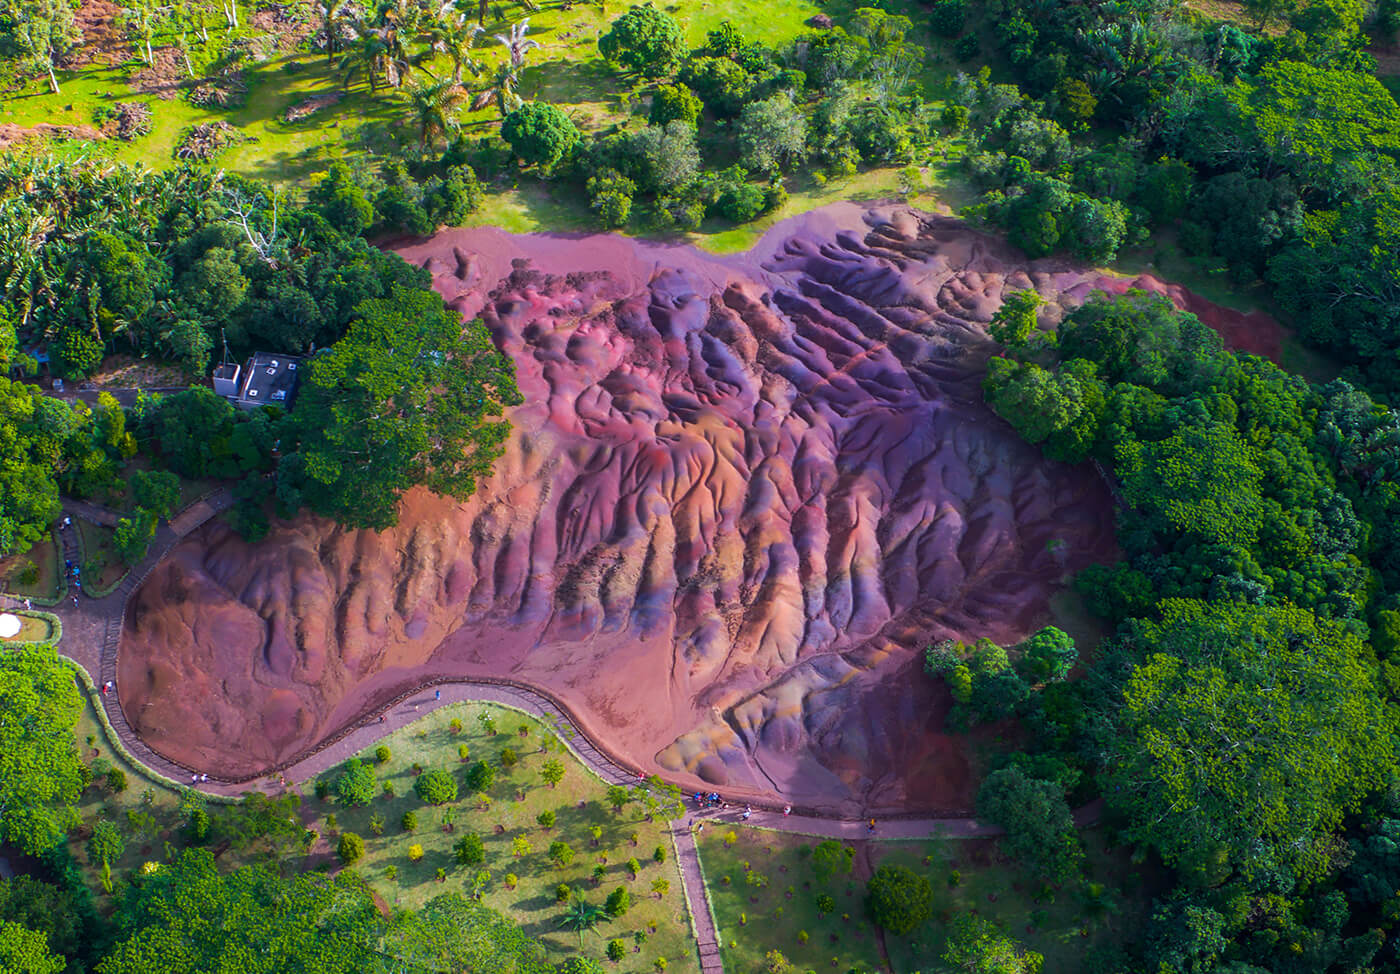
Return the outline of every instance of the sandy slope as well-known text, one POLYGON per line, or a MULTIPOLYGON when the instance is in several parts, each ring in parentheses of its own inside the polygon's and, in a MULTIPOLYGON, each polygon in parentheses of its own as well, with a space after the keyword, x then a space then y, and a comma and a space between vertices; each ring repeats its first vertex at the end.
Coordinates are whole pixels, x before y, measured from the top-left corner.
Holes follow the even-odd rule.
POLYGON ((1113 555, 1111 500, 1091 470, 1047 463, 982 406, 978 385, 992 346, 982 330, 1007 287, 1035 286, 1050 300, 1075 304, 1102 281, 1061 264, 1026 265, 1013 251, 949 218, 843 204, 779 225, 748 256, 725 258, 614 237, 512 236, 489 229, 447 232, 399 251, 432 271, 437 289, 466 316, 480 314, 517 365, 526 402, 513 416, 517 430, 490 483, 465 505, 417 491, 405 500, 399 526, 383 533, 344 531, 314 517, 280 525, 256 547, 213 524, 181 544, 133 597, 120 664, 122 702, 133 725, 155 749, 199 766, 249 774, 290 758, 422 676, 504 674, 553 690, 578 711, 591 732, 640 763, 716 784, 845 809, 966 809, 974 784, 956 740, 940 732, 947 701, 919 670, 919 650, 943 635, 1011 642, 1045 622, 1047 600, 1070 572, 1113 555))

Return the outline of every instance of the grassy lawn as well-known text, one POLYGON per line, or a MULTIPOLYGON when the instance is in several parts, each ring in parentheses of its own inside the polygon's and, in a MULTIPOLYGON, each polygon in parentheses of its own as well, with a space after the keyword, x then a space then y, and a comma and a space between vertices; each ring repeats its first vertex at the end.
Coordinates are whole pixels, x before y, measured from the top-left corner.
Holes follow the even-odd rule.
POLYGON ((1039 883, 1000 855, 993 840, 942 840, 858 843, 854 873, 824 882, 812 867, 810 854, 818 839, 746 828, 726 828, 715 825, 702 832, 699 846, 718 923, 726 970, 761 971, 766 951, 777 948, 800 969, 914 972, 932 968, 943 951, 948 921, 956 914, 975 910, 1045 957, 1045 971, 1081 970, 1085 953, 1096 947, 1125 942, 1139 930, 1157 883, 1143 868, 1130 866, 1121 852, 1105 849, 1097 830, 1085 831, 1087 883, 1064 887, 1038 902, 1039 883), (863 914, 864 883, 873 869, 886 862, 902 865, 928 877, 935 891, 934 919, 907 937, 882 936, 863 914), (831 895, 836 909, 824 915, 818 908, 818 896, 831 895), (1128 892, 1118 895, 1091 884, 1109 879, 1128 892))
POLYGON ((60 565, 62 560, 60 543, 51 531, 28 551, 0 562, 0 576, 4 579, 6 591, 23 598, 55 600, 64 595, 60 565), (30 563, 38 571, 32 583, 26 585, 21 579, 30 563))
MULTIPOLYGON (((321 834, 311 857, 324 862, 332 857, 341 831, 352 831, 365 839, 366 855, 355 867, 391 905, 415 907, 445 891, 471 892, 479 874, 483 901, 515 919, 527 933, 541 940, 557 959, 580 950, 579 936, 558 926, 565 904, 557 901, 556 889, 562 882, 598 906, 617 887, 627 888, 633 905, 623 915, 582 936, 582 951, 615 970, 651 971, 664 956, 668 971, 696 972, 698 963, 673 849, 663 820, 644 821, 644 810, 634 802, 617 815, 605 801, 606 786, 557 743, 545 754, 540 744, 553 736, 549 727, 520 713, 484 704, 459 704, 441 709, 386 737, 391 759, 376 767, 378 796, 365 808, 349 808, 309 797, 304 808, 310 825, 321 834), (448 770, 459 783, 459 799, 440 807, 428 806, 414 794, 415 768, 448 770), (485 859, 480 865, 458 866, 452 845, 469 831, 484 839, 485 859), (496 767, 496 781, 483 797, 467 791, 466 770, 479 759, 496 767), (556 758, 567 768, 561 783, 551 789, 541 777, 540 767, 556 758), (565 841, 576 856, 562 869, 548 859, 551 842, 565 841), (622 940, 627 954, 619 964, 604 959, 604 950, 611 939, 622 940), (553 828, 541 827, 536 817, 549 810, 558 816, 553 828), (417 815, 416 829, 410 833, 401 826, 405 811, 417 815), (519 761, 511 768, 501 762, 504 750, 513 749, 519 761), (370 823, 374 815, 384 822, 382 836, 375 836, 370 823), (634 880, 625 864, 634 857, 641 866, 634 880), (498 733, 489 733, 481 716, 494 719, 498 733), (664 880, 667 892, 658 896, 652 883, 664 880), (656 864, 652 852, 661 847, 666 861, 656 864), (413 845, 421 846, 421 860, 409 857, 413 845), (382 793, 384 783, 393 784, 394 798, 382 793), (459 759, 459 746, 468 748, 468 761, 459 759), (461 721, 461 732, 450 729, 453 718, 461 721)), ((374 748, 360 756, 372 763, 374 748)))
POLYGON ((83 560, 81 564, 84 592, 99 597, 117 585, 129 569, 117 555, 114 544, 114 529, 94 523, 82 518, 74 518, 74 525, 79 533, 83 560))
POLYGON ((21 627, 18 633, 6 640, 12 642, 50 643, 54 634, 54 627, 50 620, 20 611, 9 613, 16 615, 20 619, 21 627))
MULTIPOLYGON (((416 145, 404 89, 372 92, 359 80, 338 103, 292 125, 280 120, 286 109, 312 95, 342 90, 343 74, 321 55, 301 50, 275 53, 268 60, 243 68, 249 94, 245 105, 230 110, 195 107, 178 92, 168 99, 133 91, 133 78, 143 67, 137 60, 113 66, 99 64, 60 74, 61 92, 53 95, 38 81, 0 101, 0 121, 29 126, 42 122, 74 125, 93 124, 95 113, 116 100, 142 100, 153 106, 153 130, 129 143, 110 139, 94 150, 117 161, 171 167, 181 133, 192 124, 223 119, 249 140, 225 150, 214 162, 222 168, 304 190, 307 181, 339 158, 393 156, 416 145)), ((519 93, 526 99, 547 99, 567 111, 584 131, 644 122, 642 90, 610 70, 598 55, 597 40, 624 5, 551 4, 532 12, 519 3, 493 4, 485 33, 474 53, 487 79, 506 53, 491 37, 528 15, 531 37, 540 43, 521 76, 519 93)), ((663 6, 681 21, 692 47, 704 43, 706 33, 728 19, 751 38, 779 48, 806 30, 805 21, 820 12, 842 21, 860 4, 854 0, 784 0, 760 5, 728 0, 686 0, 663 6)), ((469 224, 498 226, 513 232, 593 229, 596 224, 576 189, 543 184, 532 176, 506 172, 487 180, 485 203, 469 224)), ((704 248, 723 253, 747 249, 773 222, 840 199, 870 200, 901 195, 900 169, 880 168, 823 183, 804 173, 789 180, 790 199, 780 210, 739 228, 718 221, 687 237, 704 248)), ((937 109, 958 66, 947 54, 945 41, 928 36, 924 8, 912 0, 895 0, 884 8, 908 16, 914 25, 910 40, 928 45, 930 53, 913 80, 937 109)), ((931 206, 941 199, 957 204, 966 192, 951 184, 950 164, 962 150, 956 145, 949 154, 925 160, 912 202, 931 206)), ((460 115, 464 131, 472 136, 493 134, 500 119, 495 105, 460 115)), ((198 68, 226 42, 224 31, 211 29, 210 46, 195 41, 192 54, 198 68)), ((58 155, 92 154, 90 143, 55 144, 58 155)), ((425 66, 439 78, 451 69, 441 54, 425 66)), ((157 34, 156 47, 175 41, 173 33, 157 34)), ((247 6, 242 17, 246 26, 254 6, 247 6)), ((643 234, 647 228, 635 224, 629 231, 643 234)))

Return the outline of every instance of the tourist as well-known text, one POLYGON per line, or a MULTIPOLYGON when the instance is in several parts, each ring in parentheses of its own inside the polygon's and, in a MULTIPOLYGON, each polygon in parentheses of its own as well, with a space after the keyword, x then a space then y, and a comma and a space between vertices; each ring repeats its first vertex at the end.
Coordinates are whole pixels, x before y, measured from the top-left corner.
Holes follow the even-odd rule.
POLYGON ((750 806, 746 805, 742 814, 742 820, 747 821, 750 817, 752 813, 752 810, 750 806))
POLYGON ((441 700, 441 693, 440 689, 436 689, 434 695, 434 700, 441 700))
POLYGON ((75 594, 73 597, 73 606, 76 608, 78 605, 78 598, 75 594))
POLYGON ((874 818, 871 818, 868 823, 867 830, 869 834, 873 836, 876 831, 876 823, 874 818))
POLYGON ((786 803, 782 811, 783 816, 785 817, 790 815, 792 810, 792 806, 786 803))
POLYGON ((191 778, 191 784, 193 785, 199 782, 199 774, 194 774, 191 778))
POLYGON ((26 597, 24 601, 24 609, 28 610, 32 609, 31 599, 26 597))

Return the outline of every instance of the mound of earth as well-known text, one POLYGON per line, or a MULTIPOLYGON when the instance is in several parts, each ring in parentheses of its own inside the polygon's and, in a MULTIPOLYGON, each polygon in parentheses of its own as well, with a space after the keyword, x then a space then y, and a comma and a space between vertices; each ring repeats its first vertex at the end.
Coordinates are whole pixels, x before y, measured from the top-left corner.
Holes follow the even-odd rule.
POLYGON ((1048 621, 1048 598, 1086 563, 1114 558, 1112 500, 1093 470, 1047 462, 982 405, 979 384, 994 346, 983 330, 1006 290, 1034 286, 1053 303, 1074 304, 1105 281, 1059 263, 1034 263, 952 218, 843 203, 778 226, 748 255, 726 258, 615 237, 513 236, 491 229, 448 231, 399 251, 430 270, 442 296, 465 316, 480 315, 516 363, 525 403, 512 414, 516 430, 490 481, 466 504, 417 491, 404 498, 399 526, 383 532, 343 530, 314 516, 280 524, 256 546, 212 523, 180 543, 132 596, 119 661, 121 703, 133 728, 160 753, 221 775, 252 775, 289 761, 405 690, 436 676, 502 676, 552 690, 611 749, 675 779, 844 811, 969 808, 973 784, 959 739, 943 734, 946 693, 921 673, 921 649, 944 636, 1011 643, 1048 621))

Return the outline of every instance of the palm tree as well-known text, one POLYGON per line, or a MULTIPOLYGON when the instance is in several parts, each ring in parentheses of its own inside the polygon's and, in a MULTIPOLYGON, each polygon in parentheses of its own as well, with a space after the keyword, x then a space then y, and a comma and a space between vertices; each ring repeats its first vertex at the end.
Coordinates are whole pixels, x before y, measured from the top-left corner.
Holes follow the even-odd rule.
POLYGON ((349 7, 349 0, 321 0, 317 7, 321 15, 326 36, 326 49, 328 65, 333 65, 335 55, 340 48, 341 22, 351 19, 353 15, 349 7))
POLYGON ((559 923, 561 927, 577 932, 581 947, 583 932, 595 930, 606 918, 606 914, 601 907, 589 903, 577 894, 574 899, 561 917, 559 923))
POLYGON ((526 37, 529 27, 529 19, 527 18, 511 27, 509 35, 494 34, 493 37, 508 48, 510 55, 510 63, 513 69, 518 72, 524 65, 524 59, 529 50, 541 47, 539 43, 526 37))
POLYGON ((456 110, 466 98, 467 92, 456 82, 444 79, 429 85, 412 84, 409 91, 415 117, 419 123, 421 144, 425 147, 439 136, 445 136, 457 127, 456 110))
POLYGON ((495 101, 502 117, 517 109, 523 101, 516 91, 518 83, 517 73, 508 63, 498 66, 494 75, 486 87, 476 95, 470 106, 473 112, 483 108, 495 101))
POLYGON ((453 0, 447 0, 439 9, 437 21, 431 32, 433 49, 447 53, 453 62, 453 82, 460 85, 464 68, 473 75, 479 74, 481 67, 471 56, 470 51, 477 36, 483 32, 479 26, 469 24, 467 17, 456 9, 453 0))
POLYGON ((381 61, 384 55, 384 47, 381 41, 374 33, 361 35, 351 48, 343 52, 342 65, 342 76, 345 87, 349 88, 357 76, 363 75, 368 84, 372 94, 377 91, 381 61))

